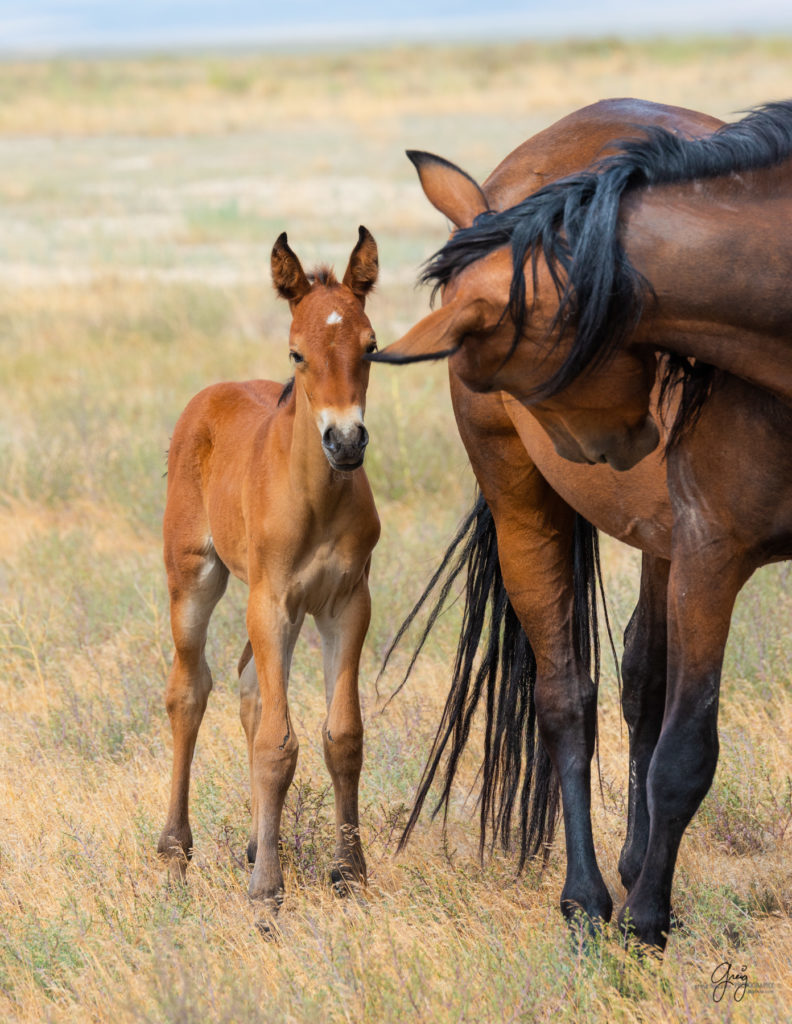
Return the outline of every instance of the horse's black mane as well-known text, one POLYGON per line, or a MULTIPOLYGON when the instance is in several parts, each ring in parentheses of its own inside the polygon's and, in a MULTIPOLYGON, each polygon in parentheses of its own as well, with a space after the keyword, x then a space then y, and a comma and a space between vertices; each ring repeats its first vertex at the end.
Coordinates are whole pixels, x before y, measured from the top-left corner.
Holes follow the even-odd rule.
POLYGON ((286 403, 293 392, 294 389, 295 379, 293 375, 285 384, 278 400, 278 406, 284 405, 286 403))
POLYGON ((559 336, 572 321, 577 330, 569 355, 557 371, 534 390, 535 397, 547 397, 567 387, 585 368, 605 361, 637 325, 650 284, 633 268, 619 240, 619 207, 626 192, 639 187, 717 177, 771 167, 792 155, 792 100, 757 107, 739 122, 725 125, 708 137, 692 141, 657 126, 640 126, 645 138, 621 142, 621 151, 600 161, 592 170, 576 174, 546 186, 507 211, 481 214, 470 228, 460 229, 427 263, 420 280, 434 285, 433 295, 464 268, 503 246, 511 246, 514 270, 509 293, 509 311, 515 326, 512 350, 522 337, 530 311, 526 309, 525 264, 530 255, 535 277, 537 256, 541 254, 549 267, 560 301, 551 329, 559 336))

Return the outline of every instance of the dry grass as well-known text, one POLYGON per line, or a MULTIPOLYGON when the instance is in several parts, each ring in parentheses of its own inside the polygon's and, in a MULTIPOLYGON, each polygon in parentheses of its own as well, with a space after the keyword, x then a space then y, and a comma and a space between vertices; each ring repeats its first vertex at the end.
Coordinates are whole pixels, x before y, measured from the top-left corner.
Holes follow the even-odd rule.
MULTIPOLYGON (((392 339, 426 309, 426 297, 411 288, 417 265, 444 238, 445 226, 423 199, 401 151, 408 146, 435 149, 482 176, 531 131, 599 96, 634 94, 727 113, 762 100, 792 95, 792 42, 742 40, 421 50, 293 58, 255 57, 0 65, 0 380, 0 736, 0 1019, 19 1022, 364 1021, 786 1021, 792 988, 790 852, 790 599, 786 566, 764 570, 741 596, 727 658, 721 718, 722 754, 715 785, 683 844, 674 901, 686 925, 660 964, 626 958, 610 933, 584 950, 568 941, 556 909, 564 866, 559 844, 545 873, 514 879, 514 860, 500 853, 479 866, 472 798, 475 757, 465 763, 445 841, 437 824, 423 824, 405 855, 395 858, 395 841, 442 706, 457 620, 447 616, 408 691, 380 714, 397 672, 373 685, 381 653, 472 496, 472 480, 449 411, 442 367, 377 372, 371 386, 369 468, 385 529, 373 564, 374 616, 363 668, 368 751, 361 798, 372 885, 366 906, 336 904, 323 885, 331 850, 332 818, 319 736, 322 707, 317 638, 309 631, 295 658, 292 698, 302 749, 282 832, 288 891, 280 943, 264 943, 253 928, 242 861, 249 811, 243 739, 237 716, 233 667, 242 642, 244 592, 233 586, 216 614, 208 647, 217 680, 195 761, 193 813, 196 853, 187 892, 168 891, 153 852, 165 809, 171 739, 161 699, 170 650, 158 535, 168 432, 188 397, 209 381, 257 375, 285 378, 287 310, 275 304, 267 281, 268 249, 284 227, 300 256, 343 264, 363 221, 380 241, 383 279, 370 311, 381 338, 392 339), (753 988, 742 1002, 713 1002, 709 975, 726 958, 745 968, 753 988)), ((615 867, 625 828, 626 730, 620 726, 615 681, 608 678, 601 698, 602 792, 595 800, 595 834, 604 875, 618 902, 622 895, 615 867)), ((604 556, 613 617, 623 629, 636 596, 636 553, 605 541, 604 556)))

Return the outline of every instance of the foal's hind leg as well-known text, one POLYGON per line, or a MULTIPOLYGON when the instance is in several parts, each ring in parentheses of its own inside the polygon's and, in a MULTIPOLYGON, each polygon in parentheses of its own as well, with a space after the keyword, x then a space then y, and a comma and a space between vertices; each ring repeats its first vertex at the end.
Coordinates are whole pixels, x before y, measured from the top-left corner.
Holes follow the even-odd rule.
POLYGON ((176 652, 166 688, 166 705, 173 733, 173 768, 170 799, 167 820, 158 844, 158 852, 168 861, 170 877, 175 880, 183 880, 187 862, 192 853, 192 837, 188 813, 190 769, 197 736, 212 686, 211 674, 204 653, 208 625, 211 615, 227 584, 228 571, 216 554, 209 540, 189 550, 177 550, 166 542, 166 561, 171 602, 171 624, 176 652))
POLYGON ((363 729, 358 690, 358 676, 360 655, 370 620, 370 600, 367 581, 365 577, 338 615, 322 614, 316 620, 322 637, 327 708, 327 717, 322 729, 325 760, 334 786, 336 826, 335 864, 330 877, 337 895, 344 895, 350 883, 366 883, 366 867, 359 831, 358 788, 363 756, 363 729))
POLYGON ((629 891, 640 873, 649 837, 649 812, 646 787, 649 766, 661 729, 665 701, 667 666, 667 597, 669 562, 643 554, 640 599, 625 632, 625 647, 622 665, 622 704, 624 716, 629 728, 630 749, 629 760, 629 790, 627 835, 619 862, 619 870, 624 887, 629 891))

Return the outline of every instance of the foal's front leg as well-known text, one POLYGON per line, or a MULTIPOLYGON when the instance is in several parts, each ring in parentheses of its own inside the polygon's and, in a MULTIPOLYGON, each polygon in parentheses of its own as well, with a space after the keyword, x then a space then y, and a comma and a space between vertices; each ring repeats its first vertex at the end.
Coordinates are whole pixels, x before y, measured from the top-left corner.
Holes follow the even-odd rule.
POLYGON ((251 828, 247 851, 248 864, 254 865, 256 858, 258 827, 258 802, 253 773, 253 749, 255 736, 258 729, 261 716, 261 696, 251 644, 248 640, 238 663, 238 671, 240 682, 240 717, 247 740, 249 775, 251 782, 251 828))
POLYGON ((343 609, 334 616, 329 612, 317 616, 316 621, 322 637, 327 708, 327 717, 322 729, 325 760, 333 783, 335 800, 336 832, 335 862, 331 877, 335 892, 344 896, 352 884, 366 882, 366 867, 359 830, 358 789, 363 757, 363 729, 358 690, 359 661, 370 619, 370 599, 367 579, 369 567, 343 609))
POLYGON ((284 882, 278 854, 278 844, 283 803, 295 770, 299 746, 291 721, 287 700, 288 677, 292 654, 303 616, 292 622, 266 586, 251 586, 247 612, 247 627, 252 647, 261 703, 250 750, 252 801, 256 829, 255 862, 249 886, 250 898, 261 902, 264 912, 260 922, 265 928, 270 917, 276 913, 283 900, 284 882))

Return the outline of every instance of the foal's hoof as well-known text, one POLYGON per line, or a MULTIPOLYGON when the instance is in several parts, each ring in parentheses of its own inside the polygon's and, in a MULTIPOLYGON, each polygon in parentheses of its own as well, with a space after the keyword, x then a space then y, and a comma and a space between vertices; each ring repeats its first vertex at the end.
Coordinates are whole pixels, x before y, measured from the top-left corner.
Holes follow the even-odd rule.
POLYGON ((278 940, 281 935, 281 930, 277 923, 277 917, 284 900, 284 893, 277 893, 275 896, 254 900, 255 913, 254 924, 261 937, 269 941, 278 940))
POLYGON ((364 894, 365 880, 355 877, 347 877, 340 868, 335 868, 331 871, 330 878, 330 884, 331 890, 334 896, 339 899, 345 899, 350 898, 360 905, 365 905, 366 901, 364 894))
POLYGON ((165 831, 158 842, 157 852, 160 860, 167 868, 169 885, 182 886, 186 884, 187 869, 192 853, 192 838, 190 834, 187 845, 165 831))
POLYGON ((168 874, 168 885, 172 887, 182 888, 186 886, 187 882, 187 870, 188 862, 186 857, 173 857, 168 860, 167 868, 168 874))

